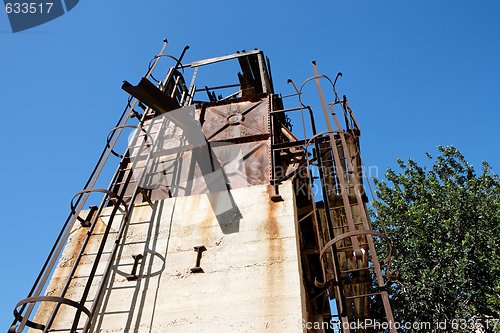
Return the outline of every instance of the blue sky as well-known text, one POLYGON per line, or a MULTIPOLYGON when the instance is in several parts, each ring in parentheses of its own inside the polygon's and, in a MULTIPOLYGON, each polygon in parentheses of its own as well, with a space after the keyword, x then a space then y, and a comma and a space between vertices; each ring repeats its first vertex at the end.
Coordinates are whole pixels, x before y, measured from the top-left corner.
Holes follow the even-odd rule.
POLYGON ((289 2, 277 1, 187 1, 180 3, 155 0, 143 1, 82 1, 71 12, 49 23, 20 33, 12 34, 4 11, 0 12, 0 89, 3 129, 0 133, 4 156, 0 165, 3 180, 0 205, 3 230, 0 241, 3 256, 0 280, 0 327, 9 327, 13 307, 28 291, 69 211, 70 198, 82 188, 128 96, 120 89, 122 80, 137 83, 152 56, 158 51, 164 37, 169 39, 168 53, 178 55, 186 43, 192 46, 185 57, 187 61, 232 53, 238 50, 260 48, 270 57, 276 92, 291 92, 285 81, 290 77, 299 83, 312 75, 311 60, 317 60, 321 72, 333 76, 340 70, 345 74, 338 86, 339 92, 348 96, 362 128, 362 155, 366 166, 378 167, 380 177, 387 166, 396 166, 395 158, 425 160, 425 152, 436 153, 436 145, 455 145, 477 167, 483 159, 490 162, 497 174, 500 170, 500 157, 498 153, 500 109, 500 2, 495 0, 377 0, 289 2))

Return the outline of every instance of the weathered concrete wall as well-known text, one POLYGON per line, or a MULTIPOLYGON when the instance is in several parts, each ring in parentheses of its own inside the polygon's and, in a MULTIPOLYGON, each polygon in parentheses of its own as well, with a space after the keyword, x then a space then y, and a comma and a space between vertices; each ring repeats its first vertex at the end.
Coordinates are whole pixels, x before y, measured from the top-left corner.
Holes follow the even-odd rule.
MULTIPOLYGON (((300 320, 306 317, 298 251, 298 230, 291 182, 286 182, 279 189, 284 201, 275 203, 269 199, 272 189, 268 184, 231 190, 233 209, 217 216, 214 212, 220 211, 221 195, 199 195, 173 198, 155 202, 153 206, 143 204, 134 209, 132 220, 119 250, 119 255, 92 332, 263 332, 302 332, 300 320), (138 271, 139 279, 129 282, 125 276, 131 272, 133 262, 132 255, 144 255, 138 271), (202 273, 193 273, 189 270, 195 265, 197 253, 192 248, 201 245, 206 247, 201 260, 202 273)), ((60 277, 67 274, 67 267, 76 254, 74 249, 87 229, 77 228, 73 232, 48 291, 49 295, 57 291, 60 277)), ((91 253, 97 248, 100 238, 96 236, 76 276, 86 276, 92 260, 91 253)), ((68 321, 73 310, 64 309, 53 327, 57 329, 70 328, 68 321)), ((67 296, 76 299, 83 287, 76 278, 67 296)), ((41 310, 37 313, 39 318, 48 312, 41 310)), ((104 215, 101 221, 101 229, 106 222, 104 215)), ((106 265, 107 256, 103 257, 102 267, 106 265)))

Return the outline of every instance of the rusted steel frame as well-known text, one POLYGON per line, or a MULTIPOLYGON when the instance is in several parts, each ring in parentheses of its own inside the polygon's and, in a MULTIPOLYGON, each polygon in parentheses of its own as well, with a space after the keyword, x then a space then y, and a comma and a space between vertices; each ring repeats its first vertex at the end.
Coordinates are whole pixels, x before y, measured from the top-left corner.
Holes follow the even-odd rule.
MULTIPOLYGON (((353 215, 348 196, 346 181, 344 177, 341 173, 342 168, 339 153, 337 149, 335 138, 333 134, 333 130, 324 96, 319 79, 320 77, 318 74, 317 66, 315 62, 313 62, 314 79, 322 107, 325 121, 329 132, 328 135, 330 139, 330 144, 333 154, 335 162, 335 167, 340 185, 341 185, 341 193, 349 229, 352 231, 356 230, 354 223, 353 215)), ((359 240, 354 236, 351 240, 355 257, 356 256, 361 256, 361 252, 359 246, 359 240)), ((307 81, 301 86, 301 92, 303 87, 307 82, 307 81)), ((325 200, 329 200, 327 196, 325 200)), ((328 214, 331 214, 328 209, 328 214)))
MULTIPOLYGON (((340 272, 340 264, 338 260, 338 253, 335 245, 330 247, 332 252, 333 266, 335 273, 335 277, 334 286, 336 294, 335 298, 337 306, 339 310, 339 318, 344 321, 348 321, 345 315, 345 310, 347 307, 344 292, 344 286, 340 272)), ((325 184, 325 179, 323 173, 323 169, 318 140, 329 132, 325 131, 313 135, 306 143, 306 149, 312 143, 315 145, 315 149, 318 155, 317 157, 318 163, 318 173, 319 171, 322 187, 322 194, 325 199, 327 195, 325 184)), ((328 236, 330 240, 332 237, 333 224, 331 220, 331 216, 328 212, 330 211, 329 203, 327 199, 324 200, 325 210, 325 217, 327 221, 328 236)), ((315 277, 315 285, 321 288, 325 286, 328 283, 327 278, 326 271, 322 257, 320 255, 320 261, 322 268, 323 282, 318 281, 315 277)), ((322 243, 321 237, 319 234, 319 229, 317 229, 319 239, 318 244, 322 243)), ((316 206, 313 197, 312 199, 314 210, 316 210, 316 206)), ((349 328, 347 328, 345 332, 349 332, 349 328)), ((312 179, 311 177, 310 182, 312 187, 312 179)), ((330 133, 337 133, 334 131, 330 133)), ((309 163, 307 167, 310 167, 309 163)))
MULTIPOLYGON (((168 71, 167 72, 166 78, 164 79, 159 86, 160 90, 164 91, 166 89, 168 81, 167 83, 166 79, 172 76, 174 71, 174 67, 170 67, 168 71)), ((179 61, 177 60, 179 59, 175 58, 174 57, 175 61, 179 61)))
POLYGON ((185 68, 190 67, 192 68, 199 67, 215 63, 246 56, 260 53, 261 51, 257 49, 254 50, 245 52, 234 53, 234 54, 219 57, 209 58, 201 60, 196 61, 189 64, 182 65, 180 68, 185 68))
POLYGON ((317 299, 325 293, 330 287, 332 286, 328 285, 321 288, 316 292, 312 294, 310 298, 311 302, 317 299))
MULTIPOLYGON (((282 178, 279 179, 280 182, 285 181, 293 177, 298 173, 299 173, 302 168, 307 167, 306 164, 308 160, 310 164, 311 163, 318 162, 318 156, 314 156, 310 159, 306 158, 305 157, 303 161, 299 162, 297 166, 282 178)), ((284 150, 287 148, 283 147, 279 147, 281 148, 275 148, 275 150, 284 150)), ((318 151, 318 155, 322 155, 320 156, 326 155, 327 152, 320 154, 318 151)), ((301 139, 301 143, 300 146, 304 146, 304 143, 301 139)), ((295 145, 293 146, 297 146, 299 145, 295 145)))
POLYGON ((235 96, 236 96, 241 93, 242 93, 242 90, 241 89, 231 94, 224 97, 217 102, 219 102, 228 100, 235 96))
MULTIPOLYGON (((333 222, 332 224, 326 189, 321 156, 318 141, 326 132, 317 133, 313 111, 311 107, 304 105, 301 98, 303 84, 300 90, 298 89, 293 80, 289 79, 287 82, 292 85, 298 97, 300 105, 303 108, 308 109, 311 125, 312 133, 312 137, 308 139, 305 145, 305 150, 307 153, 309 144, 313 142, 317 156, 316 156, 321 183, 322 194, 325 199, 324 201, 325 207, 325 215, 327 222, 328 238, 332 239, 333 222)), ((346 305, 344 293, 343 283, 339 273, 340 269, 340 265, 338 259, 338 255, 335 246, 331 246, 333 264, 333 268, 335 272, 335 276, 336 280, 334 284, 335 296, 336 303, 339 310, 339 318, 344 321, 346 321, 345 313, 346 305)), ((313 182, 310 162, 308 158, 306 158, 309 193, 313 209, 313 223, 315 227, 318 245, 323 243, 319 228, 319 224, 317 220, 317 209, 312 191, 313 182)), ((327 277, 324 262, 320 256, 320 261, 324 283, 319 283, 315 277, 315 285, 320 287, 326 284, 327 277)), ((350 332, 349 327, 347 327, 346 332, 350 332)))
MULTIPOLYGON (((355 230, 355 231, 344 233, 334 238, 324 245, 320 252, 320 257, 323 257, 327 250, 338 242, 346 238, 357 236, 366 235, 372 237, 374 236, 383 238, 388 241, 388 237, 385 234, 371 230, 355 230)), ((388 242, 389 253, 383 262, 388 263, 392 257, 392 246, 390 242, 388 242)))
MULTIPOLYGON (((372 258, 379 287, 384 287, 384 280, 381 271, 380 264, 373 241, 372 235, 367 234, 367 241, 372 258)), ((343 148, 345 152, 349 170, 352 171, 353 169, 350 153, 339 121, 331 104, 329 104, 329 108, 336 123, 339 135, 341 139, 343 148)), ((367 213, 364 208, 364 204, 362 200, 361 195, 357 189, 359 185, 355 176, 353 177, 354 183, 354 190, 358 205, 360 207, 363 224, 366 230, 370 229, 367 213)), ((390 323, 394 321, 392 312, 386 291, 381 291, 381 296, 387 318, 390 323)), ((316 78, 315 79, 322 102, 322 106, 325 114, 326 114, 326 104, 322 95, 316 64, 313 62, 314 73, 316 78)), ((345 106, 347 105, 350 114, 358 130, 359 130, 358 124, 350 108, 347 103, 347 99, 345 97, 342 106, 346 113, 345 106)), ((324 76, 331 84, 337 100, 338 96, 335 90, 335 84, 328 77, 324 76)), ((386 259, 388 264, 390 258, 390 252, 386 259)), ((396 332, 395 328, 391 327, 391 332, 396 332)), ((344 190, 348 188, 343 186, 344 190)), ((326 124, 329 125, 329 120, 326 124)), ((333 151, 337 153, 339 153, 335 150, 333 151)), ((346 206, 344 200, 344 206, 346 206)), ((348 233, 343 235, 348 235, 348 233)))
POLYGON ((301 107, 297 107, 285 109, 279 110, 271 111, 272 114, 283 113, 295 111, 300 111, 304 109, 304 107, 300 106, 301 107))
MULTIPOLYGON (((313 185, 313 180, 311 172, 311 165, 308 158, 306 158, 307 163, 308 191, 312 205, 313 224, 316 230, 316 234, 318 245, 322 244, 322 238, 320 232, 318 220, 317 209, 312 189, 313 185)), ((343 294, 343 285, 339 274, 335 274, 336 280, 334 284, 334 288, 337 295, 335 297, 337 305, 340 314, 343 314, 346 308, 345 298, 343 294)), ((318 155, 318 168, 320 175, 322 187, 322 194, 326 196, 326 190, 324 184, 324 176, 322 173, 322 165, 321 158, 319 155, 319 145, 314 138, 317 134, 313 136, 316 151, 318 155)), ((331 247, 332 252, 333 266, 335 273, 339 270, 340 265, 335 247, 331 247)), ((319 259, 323 276, 322 280, 326 282, 327 278, 326 273, 325 264, 321 256, 319 259)), ((327 220, 329 237, 331 240, 331 229, 332 223, 330 214, 325 214, 327 220)), ((326 207, 328 207, 328 202, 324 201, 326 207)), ((315 285, 318 286, 317 281, 315 277, 315 285)), ((320 287, 324 287, 326 283, 319 286, 320 287)))
MULTIPOLYGON (((325 180, 323 172, 322 160, 320 155, 319 146, 317 138, 323 135, 323 133, 317 133, 308 141, 308 145, 312 140, 315 146, 315 150, 317 154, 318 170, 321 181, 322 196, 326 199, 324 200, 325 210, 325 215, 327 223, 328 237, 332 239, 333 222, 332 222, 330 213, 329 204, 327 198, 327 191, 325 185, 325 180)), ((343 283, 340 273, 340 264, 338 258, 338 254, 335 246, 331 246, 333 264, 333 268, 335 272, 335 281, 334 286, 336 294, 336 302, 339 309, 339 316, 345 319, 345 310, 347 306, 345 301, 343 283)), ((314 222, 318 240, 318 244, 322 244, 322 240, 319 229, 319 224, 317 220, 317 210, 314 197, 311 195, 311 200, 313 207, 314 215, 314 222)), ((316 277, 314 284, 318 287, 324 287, 327 282, 327 276, 324 262, 322 257, 320 255, 320 260, 322 271, 322 282, 319 282, 316 277)), ((312 193, 313 180, 310 172, 308 172, 308 181, 310 189, 310 193, 312 193)), ((308 170, 310 170, 311 166, 308 159, 306 158, 308 170)), ((349 332, 349 328, 347 328, 347 332, 349 332)))
POLYGON ((306 142, 305 140, 300 140, 293 142, 289 142, 277 143, 273 145, 273 149, 280 150, 282 150, 293 147, 304 146, 306 142))
MULTIPOLYGON (((348 172, 354 172, 354 168, 352 163, 351 156, 345 137, 345 132, 343 131, 339 120, 332 105, 333 104, 328 104, 332 116, 336 124, 338 132, 344 152, 346 159, 348 167, 348 172)), ((358 206, 362 211, 361 217, 362 219, 363 225, 365 229, 369 230, 371 225, 367 218, 366 211, 364 207, 364 203, 359 190, 357 189, 363 184, 359 184, 356 175, 352 177, 354 184, 354 191, 358 206)))
MULTIPOLYGON (((63 304, 71 306, 86 314, 88 316, 90 315, 90 311, 86 307, 81 305, 77 302, 66 298, 54 296, 33 296, 35 297, 30 297, 23 300, 17 303, 14 310, 14 315, 17 320, 21 321, 24 319, 20 312, 16 309, 20 306, 23 306, 27 304, 35 304, 38 302, 53 302, 59 304, 63 304)), ((39 330, 45 330, 46 326, 32 321, 27 320, 27 326, 39 330)))
MULTIPOLYGON (((117 129, 118 134, 114 137, 112 142, 107 141, 107 144, 105 148, 105 155, 103 163, 99 166, 97 175, 99 175, 116 143, 123 129, 123 128, 117 129)), ((132 114, 137 101, 135 98, 131 104, 129 103, 128 113, 124 118, 122 115, 122 121, 116 127, 126 124, 132 114)), ((76 212, 75 216, 78 216, 88 197, 90 192, 85 192, 78 198, 77 203, 83 196, 82 202, 79 203, 75 211, 76 212)), ((45 332, 49 329, 53 322, 59 308, 59 303, 54 309, 44 331, 45 332)), ((156 67, 159 61, 160 57, 156 57, 153 65, 150 65, 145 77, 148 78, 156 67)), ((61 241, 59 252, 55 257, 58 257, 66 240, 69 235, 70 227, 62 243, 61 241)), ((167 45, 167 41, 165 39, 159 54, 162 55, 167 45)), ((90 227, 87 238, 90 237, 94 228, 97 218, 92 226, 90 227)), ((87 188, 93 186, 97 180, 97 176, 87 185, 87 188)), ((96 216, 102 211, 102 207, 107 199, 105 196, 102 200, 98 214, 96 216)), ((111 189, 119 172, 118 170, 112 180, 109 187, 111 189)), ((72 276, 69 276, 65 284, 69 286, 72 276)), ((146 116, 147 112, 144 112, 142 119, 146 116)), ((71 224, 72 226, 75 220, 74 217, 71 224)), ((117 209, 115 205, 114 212, 117 209)), ((80 251, 84 251, 83 247, 80 251)), ((109 225, 113 224, 110 221, 109 225)), ((64 293, 60 296, 64 296, 64 293)))
MULTIPOLYGON (((380 268, 380 263, 377 256, 375 252, 370 249, 372 256, 372 260, 375 270, 379 284, 380 291, 378 293, 380 294, 384 307, 386 318, 390 323, 394 323, 394 319, 388 298, 388 294, 386 290, 382 290, 384 286, 383 280, 381 276, 379 278, 380 268)), ((373 245, 372 236, 378 236, 384 238, 387 240, 387 236, 381 233, 369 230, 355 230, 357 231, 345 233, 335 238, 326 244, 323 248, 320 253, 320 257, 323 257, 324 254, 328 249, 330 247, 334 248, 336 243, 339 241, 349 237, 361 235, 366 235, 369 244, 373 245)), ((384 263, 388 264, 392 256, 392 247, 390 242, 388 240, 389 252, 387 256, 384 260, 384 263)), ((391 332, 395 333, 398 331, 391 325, 391 332)), ((342 294, 344 302, 347 298, 342 294)), ((348 318, 346 316, 345 320, 348 322, 348 318)))
MULTIPOLYGON (((207 90, 214 90, 230 88, 236 87, 240 87, 242 85, 240 84, 231 84, 227 85, 224 85, 212 87, 200 88, 202 89, 196 89, 195 92, 201 92, 206 91, 207 88, 209 89, 207 90)), ((195 69, 196 70, 198 67, 195 68, 195 69)))
MULTIPOLYGON (((352 157, 348 148, 347 143, 345 139, 345 132, 343 132, 339 121, 332 104, 329 104, 330 111, 336 123, 339 133, 346 158, 349 170, 353 173, 354 168, 352 162, 352 157)), ((364 206, 364 203, 359 190, 357 189, 363 185, 358 183, 358 179, 355 175, 353 178, 354 186, 354 191, 358 206, 359 206, 362 211, 361 218, 362 218, 363 226, 367 229, 371 229, 371 224, 368 219, 366 210, 364 206)))
MULTIPOLYGON (((298 163, 297 167, 296 167, 282 178, 279 179, 280 183, 294 177, 302 168, 307 167, 306 165, 307 161, 312 162, 316 162, 318 158, 313 156, 309 161, 306 157, 303 161, 302 161, 298 163)), ((272 149, 275 151, 279 150, 280 151, 285 150, 290 147, 293 147, 304 146, 306 142, 303 140, 298 140, 300 141, 293 142, 289 142, 289 145, 282 145, 278 144, 272 149)))
MULTIPOLYGON (((295 110, 300 110, 303 108, 302 107, 290 109, 280 110, 271 110, 274 108, 271 108, 269 113, 270 121, 271 145, 271 162, 272 164, 271 169, 272 171, 271 178, 273 182, 277 182, 275 172, 275 152, 278 150, 282 150, 286 148, 288 143, 284 143, 276 144, 274 140, 274 116, 277 114, 295 110)), ((300 142, 296 141, 291 144, 294 146, 298 146, 303 144, 304 140, 300 140, 300 142)), ((281 179, 280 178, 279 182, 284 181, 290 177, 285 177, 281 179)), ((288 80, 288 82, 293 84, 293 80, 288 80)), ((275 187, 275 194, 277 194, 277 187, 275 187)), ((305 124, 303 121, 303 126, 305 129, 305 124)), ((295 175, 292 171, 291 176, 295 175)), ((271 101, 272 104, 272 98, 271 101)))
MULTIPOLYGON (((364 228, 367 230, 371 230, 371 224, 368 220, 368 216, 359 188, 362 185, 358 183, 358 179, 356 175, 352 177, 354 184, 354 191, 360 212, 364 228)), ((373 264, 375 268, 375 273, 379 287, 383 287, 385 285, 377 255, 372 236, 367 233, 367 240, 372 259, 373 264)), ((346 140, 339 121, 332 104, 329 104, 329 108, 337 126, 346 158, 349 170, 354 173, 353 166, 349 149, 348 148, 346 140)), ((387 294, 382 295, 382 300, 387 318, 390 322, 394 321, 391 307, 390 306, 387 294)), ((388 263, 390 259, 389 255, 387 262, 384 259, 384 263, 388 263)), ((393 327, 392 332, 396 331, 393 327)), ((383 236, 387 239, 386 235, 383 236)))
POLYGON ((355 272, 366 271, 375 269, 375 267, 373 266, 366 266, 368 267, 364 267, 355 269, 350 269, 342 271, 342 273, 348 273, 355 272))
POLYGON ((293 93, 295 94, 290 94, 279 97, 282 99, 293 97, 298 96, 298 93, 293 93))
POLYGON ((311 210, 310 212, 300 218, 298 221, 299 224, 310 216, 314 213, 314 210, 311 210))
MULTIPOLYGON (((319 78, 326 78, 332 85, 334 84, 330 79, 330 78, 324 75, 318 75, 315 62, 313 62, 315 75, 310 78, 305 80, 301 86, 300 90, 296 88, 295 83, 294 86, 296 91, 301 105, 304 106, 301 96, 303 87, 311 80, 316 80, 318 92, 322 103, 325 120, 329 126, 329 130, 322 133, 323 134, 328 134, 330 140, 330 144, 334 151, 338 156, 338 152, 336 149, 336 145, 333 134, 336 132, 332 130, 328 115, 327 115, 324 97, 319 82, 319 78)), ((346 301, 344 293, 343 281, 340 277, 338 260, 336 247, 332 245, 331 249, 334 262, 334 269, 336 273, 335 275, 338 279, 335 290, 337 294, 336 297, 336 302, 339 309, 339 317, 342 322, 348 322, 345 312, 346 306, 346 301)), ((325 206, 325 215, 328 225, 329 238, 332 238, 330 229, 333 229, 333 225, 331 219, 328 199, 328 195, 324 189, 324 185, 325 181, 324 176, 321 176, 322 182, 322 187, 325 206)), ((315 284, 320 286, 326 284, 326 273, 323 266, 323 282, 319 282, 315 279, 315 284)), ((318 156, 318 166, 321 173, 322 171, 321 156, 318 156)), ((314 139, 316 149, 319 155, 319 145, 317 145, 317 139, 314 139)), ((343 328, 343 332, 351 332, 348 326, 343 328)), ((351 239, 352 244, 357 243, 357 238, 352 240, 351 239)), ((312 110, 310 107, 309 110, 312 114, 312 110)), ((314 138, 317 135, 313 135, 314 138)), ((339 166, 339 163, 335 163, 339 166)), ((350 210, 350 205, 348 209, 350 210)))

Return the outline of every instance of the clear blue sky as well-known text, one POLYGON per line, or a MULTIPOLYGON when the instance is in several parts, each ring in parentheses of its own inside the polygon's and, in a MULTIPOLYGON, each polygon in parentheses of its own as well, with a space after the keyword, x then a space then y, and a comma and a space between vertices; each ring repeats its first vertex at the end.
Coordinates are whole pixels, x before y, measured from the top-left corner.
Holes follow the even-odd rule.
POLYGON ((0 12, 0 87, 2 123, 1 139, 3 155, 0 166, 3 178, 0 204, 2 225, 0 244, 2 256, 0 283, 0 330, 6 330, 12 319, 12 307, 27 293, 69 210, 69 200, 83 185, 102 148, 109 130, 114 124, 128 96, 120 89, 122 79, 137 83, 152 55, 158 51, 165 36, 171 41, 167 51, 177 55, 185 44, 192 46, 186 57, 188 61, 230 53, 244 49, 260 48, 270 57, 276 91, 288 92, 286 81, 290 77, 299 82, 312 75, 310 60, 317 59, 321 72, 333 75, 342 70, 344 77, 339 84, 340 92, 347 94, 362 126, 362 151, 365 165, 379 167, 381 177, 386 166, 395 166, 395 158, 425 160, 425 152, 435 153, 436 145, 456 145, 476 167, 483 160, 489 161, 498 174, 500 167, 500 157, 498 153, 500 109, 500 2, 496 0, 369 0, 337 1, 191 1, 180 2, 154 1, 82 1, 71 12, 53 21, 25 32, 11 34, 5 12, 0 12))

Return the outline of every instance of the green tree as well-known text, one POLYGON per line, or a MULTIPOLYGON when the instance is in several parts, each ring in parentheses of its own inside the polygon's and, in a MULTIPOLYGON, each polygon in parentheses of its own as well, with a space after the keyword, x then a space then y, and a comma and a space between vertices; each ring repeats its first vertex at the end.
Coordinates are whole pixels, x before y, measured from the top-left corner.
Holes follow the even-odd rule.
MULTIPOLYGON (((375 181, 379 200, 375 202, 378 212, 375 222, 376 228, 381 229, 384 224, 393 246, 394 253, 388 276, 398 277, 388 283, 395 320, 399 322, 447 322, 446 330, 431 329, 436 332, 500 332, 500 323, 496 323, 500 313, 500 266, 499 255, 500 187, 499 177, 493 173, 489 165, 484 162, 481 175, 477 175, 474 169, 455 147, 438 147, 440 154, 435 160, 427 154, 434 166, 428 168, 419 166, 413 159, 406 162, 399 160, 400 172, 388 169, 385 181, 375 181), (484 326, 471 329, 472 321, 482 322, 484 326), (468 320, 466 329, 464 320, 468 320)), ((428 328, 408 330, 429 332, 428 328)), ((380 242, 379 247, 387 246, 380 242)))

